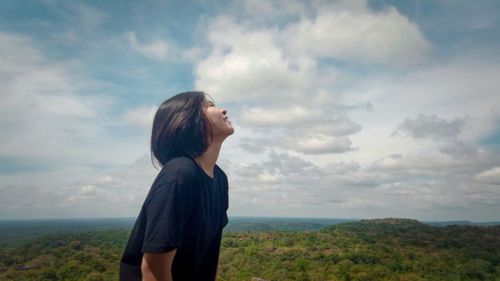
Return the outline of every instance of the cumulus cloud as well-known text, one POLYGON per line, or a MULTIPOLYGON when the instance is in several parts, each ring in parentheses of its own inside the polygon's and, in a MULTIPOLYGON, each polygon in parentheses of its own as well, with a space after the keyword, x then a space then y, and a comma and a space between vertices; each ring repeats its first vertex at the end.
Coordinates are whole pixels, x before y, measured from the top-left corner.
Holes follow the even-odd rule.
POLYGON ((251 179, 259 175, 264 174, 276 175, 277 174, 281 175, 284 179, 290 180, 290 177, 300 177, 304 176, 311 177, 317 177, 319 172, 318 166, 297 156, 293 156, 287 153, 280 153, 273 150, 266 154, 266 159, 259 163, 240 163, 235 171, 235 175, 238 177, 251 179))
POLYGON ((203 49, 199 47, 193 47, 182 51, 182 57, 187 60, 191 62, 195 62, 199 60, 201 60, 202 57, 206 51, 203 49))
MULTIPOLYGON (((298 23, 290 23, 283 28, 276 27, 269 29, 254 27, 250 24, 241 24, 228 16, 219 16, 208 27, 208 40, 212 48, 211 54, 196 65, 196 88, 205 89, 209 92, 216 94, 218 99, 226 101, 243 100, 256 100, 308 98, 317 94, 319 89, 325 83, 332 84, 332 77, 338 76, 335 69, 331 67, 318 68, 318 59, 329 58, 357 62, 371 62, 393 64, 401 64, 418 61, 423 57, 430 47, 418 27, 395 9, 391 8, 378 12, 371 10, 365 1, 357 1, 358 5, 336 5, 322 4, 316 8, 316 16, 312 18, 301 16, 298 23), (321 77, 328 77, 323 82, 321 77)), ((273 2, 264 1, 263 9, 272 10, 273 2)))
MULTIPOLYGON (((353 6, 344 1, 333 6, 327 3, 321 3, 312 8, 316 11, 312 17, 305 13, 298 13, 300 20, 287 22, 283 27, 264 28, 247 22, 239 22, 232 17, 220 16, 209 23, 207 37, 212 49, 206 58, 198 62, 195 68, 196 88, 204 89, 223 102, 238 102, 265 103, 265 107, 255 106, 242 108, 239 117, 246 130, 250 129, 258 131, 265 129, 282 131, 284 135, 271 138, 270 144, 286 149, 308 154, 342 153, 355 150, 349 136, 361 131, 363 126, 347 116, 351 106, 339 102, 340 98, 334 86, 345 79, 335 67, 321 65, 321 58, 331 58, 359 62, 394 63, 389 60, 389 53, 405 57, 397 62, 420 60, 430 47, 416 25, 392 8, 376 12, 367 6, 366 1, 359 1, 353 6)), ((261 8, 271 15, 280 1, 265 1, 261 8)), ((357 100, 355 109, 373 110, 369 102, 357 100)), ((248 140, 242 145, 248 149, 253 147, 248 140)), ((260 142, 258 137, 254 142, 260 142)))
MULTIPOLYGON (((4 99, 1 105, 4 113, 11 112, 24 104, 29 105, 31 110, 38 111, 36 114, 50 114, 61 117, 93 118, 97 113, 86 100, 74 94, 76 88, 72 85, 70 75, 65 71, 64 65, 48 64, 37 50, 31 47, 31 40, 26 37, 1 32, 0 36, 2 59, 2 64, 0 68, 2 83, 1 89, 4 94, 4 99)), ((22 118, 23 115, 10 114, 12 118, 22 118)), ((25 111, 26 114, 30 113, 25 111)))
POLYGON ((497 166, 487 170, 483 171, 476 175, 476 179, 482 182, 498 185, 500 185, 500 167, 497 166))
POLYGON ((274 212, 297 216, 306 216, 313 210, 329 210, 330 216, 355 217, 359 214, 365 218, 369 212, 374 216, 389 215, 413 216, 417 213, 426 217, 432 218, 433 211, 439 210, 439 216, 450 217, 459 209, 470 208, 491 214, 491 204, 500 198, 499 190, 474 182, 498 184, 498 167, 490 168, 498 156, 478 152, 474 158, 462 158, 444 154, 428 155, 388 155, 368 165, 362 165, 356 162, 331 162, 321 166, 297 156, 270 151, 263 160, 240 165, 230 174, 231 182, 231 197, 233 211, 240 215, 255 209, 268 210, 270 202, 280 202, 280 205, 271 205, 274 212))
POLYGON ((388 6, 385 10, 374 11, 369 8, 366 0, 358 1, 341 1, 330 3, 318 2, 316 18, 304 18, 299 22, 286 27, 282 40, 291 41, 289 45, 292 53, 299 54, 308 54, 314 57, 330 58, 356 62, 393 64, 398 65, 417 62, 422 59, 430 49, 430 45, 416 24, 409 21, 407 17, 401 14, 393 7, 388 6))
POLYGON ((355 162, 345 163, 330 163, 322 167, 297 156, 292 156, 286 153, 277 153, 272 151, 267 154, 267 159, 250 164, 241 165, 230 175, 232 179, 231 198, 233 207, 240 211, 258 208, 265 211, 271 206, 275 213, 283 212, 293 216, 308 216, 307 210, 314 208, 325 208, 332 209, 341 208, 359 192, 377 186, 379 179, 355 162), (280 205, 267 205, 278 201, 280 205))
POLYGON ((346 136, 357 133, 361 130, 361 125, 354 122, 345 116, 331 116, 328 110, 318 107, 314 108, 309 108, 302 106, 292 106, 284 108, 273 108, 267 109, 256 107, 243 109, 240 118, 243 124, 260 129, 265 128, 285 128, 296 135, 301 136, 309 134, 317 134, 341 136, 346 136))
POLYGON ((297 136, 290 135, 262 138, 244 138, 240 140, 238 144, 239 148, 252 153, 260 153, 265 152, 270 149, 276 149, 293 151, 305 154, 315 155, 336 153, 335 154, 358 150, 357 148, 352 146, 352 142, 348 138, 329 136, 321 134, 308 134, 297 136))
POLYGON ((274 202, 278 202, 285 208, 312 203, 315 191, 305 189, 310 180, 317 180, 320 175, 320 170, 318 166, 299 157, 290 155, 286 153, 279 153, 272 151, 266 155, 266 159, 260 162, 248 163, 240 163, 230 175, 232 177, 230 190, 232 203, 237 208, 243 208, 259 206, 265 209, 269 207, 267 203, 274 202))
POLYGON ((251 128, 259 132, 265 130, 277 132, 280 131, 285 135, 263 138, 245 138, 241 143, 243 148, 247 150, 258 150, 262 151, 263 147, 272 146, 288 149, 308 154, 342 153, 356 149, 351 146, 352 142, 346 137, 360 131, 362 126, 343 116, 329 116, 326 110, 320 107, 314 109, 301 106, 290 106, 292 107, 266 109, 254 107, 244 109, 240 116, 242 122, 247 128, 251 128))
POLYGON ((307 11, 307 7, 306 3, 300 1, 292 0, 244 0, 243 5, 244 11, 249 15, 256 21, 267 21, 272 20, 276 21, 278 19, 285 18, 288 16, 300 15, 304 15, 307 11))
POLYGON ((328 116, 328 113, 322 113, 322 117, 311 120, 308 122, 297 123, 289 129, 297 136, 301 136, 309 134, 324 135, 329 136, 344 137, 358 133, 362 129, 361 125, 344 116, 334 117, 328 116))
POLYGON ((94 81, 84 75, 77 74, 80 66, 77 62, 67 63, 48 60, 34 45, 32 38, 4 32, 0 32, 0 91, 2 95, 0 106, 0 126, 2 130, 0 137, 0 156, 13 162, 28 163, 35 169, 58 169, 65 166, 78 165, 95 165, 106 166, 128 161, 142 154, 146 149, 141 150, 141 146, 135 144, 133 140, 113 136, 114 130, 123 125, 111 120, 108 114, 114 108, 113 98, 103 94, 96 95, 88 91, 101 85, 98 81, 94 81))
POLYGON ((147 129, 149 129, 152 127, 154 116, 156 112, 158 107, 156 106, 142 106, 137 108, 128 110, 123 116, 124 120, 128 123, 134 125, 147 129))
POLYGON ((126 35, 129 43, 133 50, 138 52, 148 58, 157 60, 164 61, 168 59, 169 51, 169 45, 166 41, 162 40, 157 40, 148 44, 149 43, 142 43, 138 41, 134 32, 128 32, 126 35))
MULTIPOLYGON (((70 140, 77 140, 86 135, 94 135, 98 128, 90 124, 98 115, 98 99, 85 98, 77 95, 78 89, 74 86, 73 79, 66 66, 47 62, 37 50, 31 47, 32 43, 29 38, 1 32, 0 37, 0 51, 2 63, 0 67, 0 92, 2 92, 2 101, 0 105, 1 125, 3 129, 0 139, 0 152, 1 156, 46 158, 55 159, 63 151, 71 151, 68 146, 75 148, 75 144, 70 144, 70 140)), ((101 104, 106 105, 104 97, 101 104)), ((73 151, 73 155, 80 152, 73 151)))
POLYGON ((71 195, 65 199, 60 203, 62 207, 67 207, 72 205, 76 203, 77 204, 81 204, 89 200, 94 201, 98 199, 98 197, 100 197, 102 201, 102 192, 96 189, 96 187, 92 185, 84 185, 80 187, 80 188, 75 194, 71 195))
POLYGON ((352 161, 350 162, 342 162, 334 163, 332 162, 325 165, 324 168, 325 173, 330 175, 333 174, 338 174, 342 175, 347 174, 354 172, 359 171, 361 167, 358 163, 352 161))
POLYGON ((345 116, 342 116, 346 111, 341 110, 330 113, 328 107, 324 108, 320 106, 315 108, 302 106, 292 106, 288 107, 261 108, 257 107, 248 108, 244 108, 239 116, 243 126, 240 130, 257 132, 239 140, 240 147, 245 150, 254 153, 259 152, 263 152, 269 147, 294 151, 307 154, 318 154, 341 153, 356 150, 347 136, 358 133, 362 127, 345 116))
POLYGON ((261 108, 254 107, 244 110, 241 116, 242 121, 249 125, 258 126, 278 126, 294 124, 294 123, 305 120, 309 120, 317 115, 317 113, 301 106, 292 106, 294 107, 282 108, 275 108, 268 110, 261 108))
POLYGON ((398 128, 393 134, 394 135, 399 132, 404 133, 416 139, 428 137, 436 139, 452 139, 457 137, 461 132, 466 122, 465 118, 458 119, 458 118, 449 121, 434 115, 419 114, 415 119, 407 118, 400 124, 398 128))
POLYGON ((352 144, 350 140, 346 138, 337 138, 321 135, 309 135, 298 138, 290 139, 285 146, 293 150, 304 153, 309 154, 339 153, 342 153, 348 151, 355 150, 355 148, 351 147, 352 144))
POLYGON ((434 147, 443 143, 460 141, 468 145, 473 145, 495 130, 496 122, 500 116, 498 108, 498 80, 494 73, 498 73, 500 69, 497 64, 487 62, 487 58, 476 60, 457 58, 450 63, 430 66, 410 73, 402 78, 379 77, 361 81, 346 97, 351 97, 355 100, 368 100, 373 106, 373 111, 368 112, 354 111, 350 115, 352 120, 363 125, 364 130, 352 137, 353 142, 362 146, 378 145, 373 150, 389 153, 384 147, 389 143, 393 143, 390 149, 398 149, 416 151, 422 150, 424 145, 434 147), (414 138, 419 137, 418 147, 404 138, 386 138, 393 134, 398 135, 406 135, 414 138), (380 134, 380 140, 372 139, 380 134), (402 131, 398 130, 398 126, 403 126, 402 131))
MULTIPOLYGON (((83 27, 90 30, 96 28, 102 24, 108 19, 108 15, 101 10, 95 8, 89 5, 82 3, 78 3, 74 2, 69 5, 69 9, 73 11, 77 15, 79 16, 81 22, 83 27)), ((69 17, 73 15, 67 15, 69 17)))
POLYGON ((154 169, 149 158, 145 156, 129 164, 99 171, 81 166, 77 167, 71 166, 55 170, 30 172, 28 178, 25 173, 7 174, 0 175, 0 212, 4 218, 44 218, 67 217, 91 217, 114 216, 118 217, 131 216, 136 216, 158 171, 154 169), (36 185, 32 183, 36 180, 36 185))
POLYGON ((464 144, 463 142, 457 141, 453 141, 439 148, 439 151, 445 154, 452 155, 453 157, 460 158, 476 158, 479 153, 481 153, 481 151, 477 148, 471 145, 464 144))
POLYGON ((406 160, 407 159, 404 159, 402 155, 396 154, 398 155, 389 155, 381 159, 377 160, 373 163, 373 167, 377 169, 388 170, 398 170, 403 169, 407 167, 406 160))
POLYGON ((290 98, 303 94, 299 91, 305 88, 309 80, 307 71, 309 62, 304 62, 299 69, 292 69, 288 58, 284 58, 282 50, 275 42, 273 34, 267 30, 251 30, 237 24, 233 19, 226 17, 219 17, 213 21, 209 28, 208 35, 208 40, 212 46, 212 51, 207 58, 201 61, 196 65, 195 74, 196 78, 195 87, 213 94, 217 101, 234 101, 271 99, 290 98))
POLYGON ((238 147, 248 152, 253 153, 259 153, 263 152, 269 147, 269 143, 273 142, 272 141, 268 139, 260 139, 244 137, 239 140, 238 147))
POLYGON ((276 212, 289 212, 288 215, 307 216, 304 209, 289 209, 293 208, 304 208, 325 207, 334 209, 341 206, 354 195, 363 190, 365 191, 378 185, 381 180, 375 175, 363 168, 357 163, 332 162, 322 167, 297 156, 293 156, 286 153, 277 153, 272 151, 267 154, 267 159, 249 164, 240 165, 231 175, 232 180, 231 197, 238 210, 242 210, 246 208, 268 208, 260 202, 275 201, 281 204, 273 207, 276 212), (262 181, 261 175, 272 175, 269 181, 262 181), (260 200, 251 200, 256 198, 260 200))
POLYGON ((280 177, 278 174, 273 174, 265 172, 263 173, 258 175, 257 177, 257 181, 258 183, 269 184, 278 184, 281 182, 280 177))

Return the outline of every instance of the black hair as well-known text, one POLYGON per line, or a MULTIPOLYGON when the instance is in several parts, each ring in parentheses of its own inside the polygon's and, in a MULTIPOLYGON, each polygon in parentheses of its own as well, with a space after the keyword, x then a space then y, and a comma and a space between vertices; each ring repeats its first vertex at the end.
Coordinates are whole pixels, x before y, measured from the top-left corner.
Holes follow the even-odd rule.
POLYGON ((211 136, 211 131, 209 123, 204 111, 204 107, 206 103, 206 93, 199 91, 191 91, 177 94, 163 102, 158 109, 155 115, 153 123, 151 141, 151 154, 153 161, 153 156, 162 166, 169 160, 175 157, 184 156, 194 158, 205 152, 208 147, 211 136))

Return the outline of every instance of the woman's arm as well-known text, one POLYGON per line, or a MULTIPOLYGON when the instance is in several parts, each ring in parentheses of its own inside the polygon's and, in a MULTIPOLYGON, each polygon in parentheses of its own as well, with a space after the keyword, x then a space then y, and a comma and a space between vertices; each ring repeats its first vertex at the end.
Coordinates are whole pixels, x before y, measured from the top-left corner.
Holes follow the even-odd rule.
POLYGON ((165 253, 144 253, 141 266, 142 276, 142 281, 173 281, 171 272, 172 264, 177 249, 173 250, 165 253))

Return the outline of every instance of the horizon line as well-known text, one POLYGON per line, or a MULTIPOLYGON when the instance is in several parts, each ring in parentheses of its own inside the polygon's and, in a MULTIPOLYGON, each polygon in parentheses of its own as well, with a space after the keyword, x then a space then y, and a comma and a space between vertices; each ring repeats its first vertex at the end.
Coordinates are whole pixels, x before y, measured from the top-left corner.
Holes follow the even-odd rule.
MULTIPOLYGON (((303 219, 336 220, 342 220, 359 221, 364 220, 387 219, 410 219, 415 220, 421 222, 432 223, 455 222, 482 223, 494 223, 492 222, 500 223, 500 220, 489 220, 475 221, 464 219, 437 220, 421 220, 413 218, 399 217, 388 217, 366 218, 342 218, 320 217, 291 217, 269 216, 227 216, 230 218, 243 218, 274 219, 303 219)), ((41 221, 82 220, 93 220, 116 219, 136 219, 136 217, 75 217, 55 218, 48 217, 44 218, 0 218, 0 222, 25 221, 41 221)))

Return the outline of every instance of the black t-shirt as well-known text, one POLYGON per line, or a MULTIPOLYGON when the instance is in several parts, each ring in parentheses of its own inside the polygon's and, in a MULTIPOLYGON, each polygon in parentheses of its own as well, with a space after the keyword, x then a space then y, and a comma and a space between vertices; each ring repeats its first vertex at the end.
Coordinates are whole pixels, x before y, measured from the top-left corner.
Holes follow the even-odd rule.
POLYGON ((196 163, 192 158, 180 157, 168 161, 158 175, 152 186, 136 221, 120 264, 120 281, 137 280, 142 280, 141 267, 143 253, 162 253, 177 249, 172 266, 172 279, 185 281, 192 280, 214 280, 217 269, 222 231, 228 220, 226 211, 228 207, 228 184, 226 174, 216 165, 214 169, 214 178, 209 177, 196 163))

